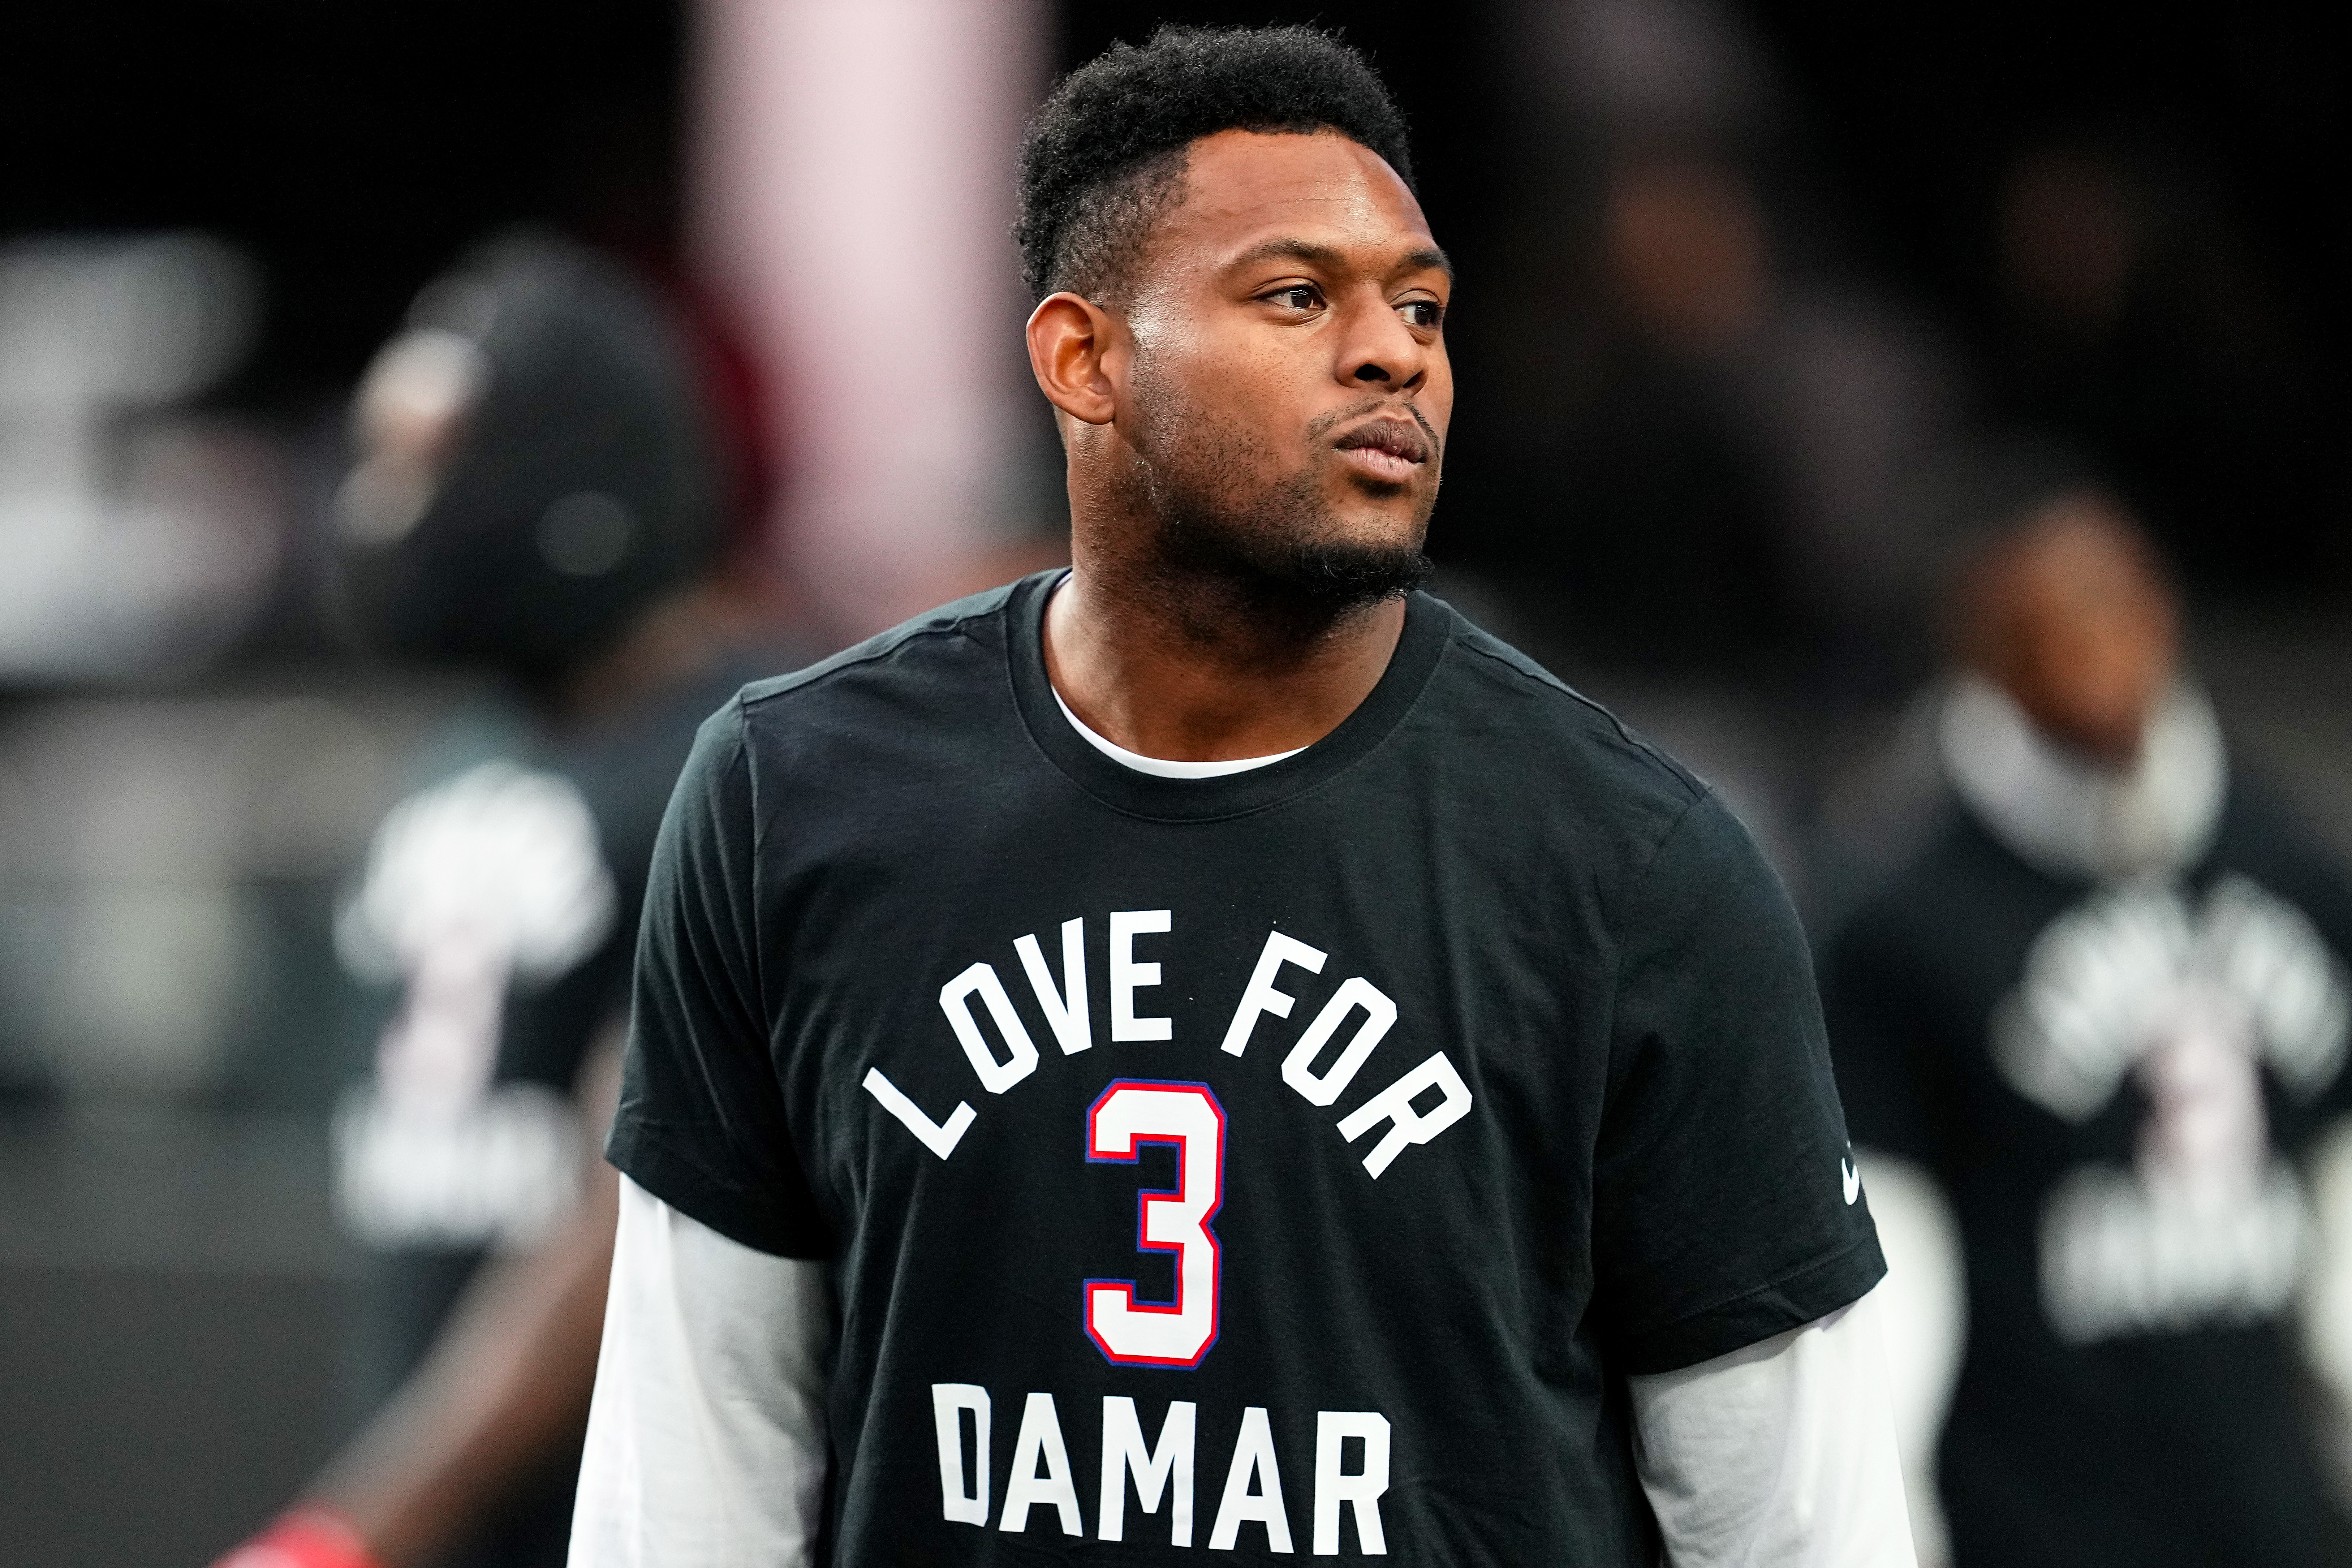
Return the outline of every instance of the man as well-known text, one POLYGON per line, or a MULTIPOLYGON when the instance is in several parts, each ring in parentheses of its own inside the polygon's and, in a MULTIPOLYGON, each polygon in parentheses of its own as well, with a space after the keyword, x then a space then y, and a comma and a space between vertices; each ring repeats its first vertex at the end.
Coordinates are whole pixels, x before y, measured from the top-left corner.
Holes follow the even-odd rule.
POLYGON ((583 1146, 611 1118, 635 919, 663 804, 701 716, 749 675, 758 603, 741 573, 711 570, 730 504, 723 455, 688 337, 664 300, 608 259, 569 243, 539 237, 495 243, 431 287, 363 380, 357 404, 360 459, 339 499, 338 577, 356 624, 376 651, 503 677, 440 728, 416 761, 417 785, 385 818, 337 931, 345 961, 388 1006, 369 1073, 337 1116, 337 1206, 368 1258, 363 1391, 379 1414, 288 1515, 224 1568, 404 1568, 426 1563, 523 1568, 564 1561, 581 1431, 592 1386, 614 1222, 614 1181, 583 1146))
POLYGON ((1316 31, 1166 31, 1074 73, 1042 108, 1024 150, 1019 235, 1034 297, 1028 345, 1067 451, 1075 566, 950 605, 798 675, 751 687, 704 728, 656 850, 624 1092, 610 1150, 627 1183, 572 1559, 576 1565, 1170 1559, 1195 1550, 1530 1563, 1911 1563, 1869 1319, 1849 1310, 1882 1271, 1851 1171, 1801 941, 1777 883, 1706 788, 1517 654, 1414 593, 1454 398, 1442 328, 1453 279, 1415 202, 1400 120, 1360 57, 1316 31))
MULTIPOLYGON (((1847 923, 1831 948, 1824 989, 1856 1142, 1924 1173, 1950 1200, 1966 1279, 1967 1348, 1941 1445, 1941 1497, 1957 1568, 2145 1567, 2352 1561, 2318 1473, 2288 1314, 2315 1250, 2304 1160, 2347 1104, 2345 957, 2352 946, 2352 887, 2269 797, 2231 776, 2211 708, 2180 671, 2178 605, 2145 538, 2107 493, 2042 458, 2022 459, 1988 495, 1992 518, 1958 576, 1950 619, 1958 668, 1937 713, 1939 756, 1958 810, 1847 923)), ((1914 1240, 1885 1210, 1889 1255, 1914 1240)), ((1921 1320, 1958 1322, 1926 1301, 1921 1320)))

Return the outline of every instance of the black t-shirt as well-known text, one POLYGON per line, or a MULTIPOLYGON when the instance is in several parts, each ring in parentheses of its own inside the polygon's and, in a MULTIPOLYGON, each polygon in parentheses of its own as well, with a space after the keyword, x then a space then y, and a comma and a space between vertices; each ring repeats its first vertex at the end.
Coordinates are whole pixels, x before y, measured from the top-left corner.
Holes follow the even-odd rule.
POLYGON ((1857 1298, 1883 1271, 1872 1226, 1842 1173, 1847 1149, 1804 947, 1786 898, 1743 830, 1705 786, 1523 658, 1420 595, 1378 687, 1330 736, 1288 760, 1211 780, 1171 780, 1128 770, 1090 746, 1058 712, 1041 657, 1047 574, 951 605, 799 674, 751 687, 704 727, 656 849, 614 1161, 656 1197, 753 1248, 834 1262, 841 1330, 831 1387, 830 1561, 853 1564, 1070 1558, 1166 1561, 1172 1545, 1388 1552, 1418 1562, 1650 1563, 1656 1533, 1631 1464, 1625 1374, 1684 1367, 1814 1320, 1857 1298))
POLYGON ((1855 1142, 1920 1162, 1951 1194, 1968 1272, 1969 1346, 1942 1443, 1941 1483, 1958 1568, 2155 1568, 2352 1562, 2315 1467, 2287 1311, 2308 1240, 2294 1157, 2345 1105, 2343 954, 2352 952, 2352 890, 2312 841, 2259 793, 2233 784, 2210 851, 2176 881, 2097 887, 2032 868, 1958 808, 1917 858, 1862 906, 1830 945, 1823 978, 1832 1042, 1855 1142))

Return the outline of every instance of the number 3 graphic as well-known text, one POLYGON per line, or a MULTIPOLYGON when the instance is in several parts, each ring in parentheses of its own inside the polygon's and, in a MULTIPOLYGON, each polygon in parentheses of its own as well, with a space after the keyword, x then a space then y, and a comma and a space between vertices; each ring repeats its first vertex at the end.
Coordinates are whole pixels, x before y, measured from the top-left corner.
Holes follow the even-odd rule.
POLYGON ((1139 1195, 1138 1249, 1175 1252, 1177 1284, 1172 1304, 1138 1303, 1134 1281, 1089 1279, 1084 1283, 1084 1323, 1088 1335, 1109 1362, 1121 1364, 1192 1368, 1199 1364, 1218 1338, 1221 1259, 1218 1241, 1209 1226, 1221 1205, 1225 1113, 1207 1085, 1123 1079, 1108 1086, 1087 1112, 1087 1158, 1090 1163, 1136 1163, 1140 1143, 1172 1143, 1178 1154, 1178 1184, 1172 1191, 1148 1189, 1139 1195))

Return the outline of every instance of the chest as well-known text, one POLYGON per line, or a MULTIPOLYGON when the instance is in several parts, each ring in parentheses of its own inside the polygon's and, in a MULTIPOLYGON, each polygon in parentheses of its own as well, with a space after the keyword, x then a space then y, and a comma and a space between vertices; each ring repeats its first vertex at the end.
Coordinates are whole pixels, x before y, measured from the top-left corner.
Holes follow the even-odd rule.
POLYGON ((1214 1182, 1224 1199, 1262 1210, 1261 1237, 1280 1233, 1275 1215, 1314 1207, 1439 1237, 1532 1187, 1580 1199, 1605 1073, 1613 952, 1599 910, 1578 900, 1572 866, 1539 880, 1440 816, 1351 809, 1339 803, 1234 822, 1172 825, 1036 805, 993 809, 919 835, 844 837, 762 895, 771 1047, 814 1184, 845 1235, 919 1216, 933 1228, 1030 1213, 1043 1224, 1094 1206, 1134 1219, 1139 1180, 1155 1193, 1214 1182))

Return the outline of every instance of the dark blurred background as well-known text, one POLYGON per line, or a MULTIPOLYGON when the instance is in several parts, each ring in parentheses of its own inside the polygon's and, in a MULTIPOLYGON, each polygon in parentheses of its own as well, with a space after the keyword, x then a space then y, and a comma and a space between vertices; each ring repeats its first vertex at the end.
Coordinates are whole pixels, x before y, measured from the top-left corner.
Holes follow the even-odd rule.
POLYGON ((331 924, 416 739, 473 689, 467 670, 404 668, 354 652, 323 570, 355 384, 425 284, 488 235, 551 229, 615 254, 709 327, 773 498, 753 541, 797 638, 835 647, 943 596, 1052 560, 1065 526, 1050 429, 1020 362, 1007 174, 1020 118, 1051 76, 1161 20, 1334 23, 1374 57, 1411 118, 1424 204, 1462 278, 1450 330, 1461 401, 1433 543, 1438 590, 1680 752, 1737 803, 1818 922, 1898 838, 1934 630, 1928 598, 1979 452, 2024 431, 2079 450, 2143 516, 2188 590, 2199 667, 2233 731, 2339 847, 2352 851, 2352 584, 2345 377, 2352 233, 2342 33, 2314 7, 2240 4, 2176 17, 2094 4, 1927 7, 1693 0, 1465 0, 1442 7, 808 0, 315 6, 281 0, 90 4, 0 14, 0 1538, 11 1561, 127 1565, 202 1563, 269 1513, 361 1416, 341 1357, 355 1265, 329 1205, 327 1116, 368 1051, 367 1008, 337 965, 331 924), (844 345, 852 327, 921 374, 911 408, 883 395, 844 345))

